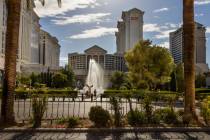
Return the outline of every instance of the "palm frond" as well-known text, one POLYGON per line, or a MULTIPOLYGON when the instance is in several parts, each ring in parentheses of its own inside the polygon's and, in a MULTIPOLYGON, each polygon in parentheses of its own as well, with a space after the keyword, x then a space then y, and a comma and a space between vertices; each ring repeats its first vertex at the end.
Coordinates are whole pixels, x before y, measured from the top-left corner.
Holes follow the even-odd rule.
MULTIPOLYGON (((61 7, 62 2, 60 1, 62 0, 57 0, 59 8, 60 7, 61 7)), ((44 7, 45 4, 45 0, 39 0, 44 7)))

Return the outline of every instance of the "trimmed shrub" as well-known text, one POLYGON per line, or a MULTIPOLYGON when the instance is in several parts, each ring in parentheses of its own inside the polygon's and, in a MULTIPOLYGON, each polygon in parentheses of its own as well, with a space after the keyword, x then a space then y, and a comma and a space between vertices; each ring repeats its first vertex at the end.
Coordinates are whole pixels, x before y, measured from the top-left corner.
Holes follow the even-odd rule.
POLYGON ((75 117, 72 117, 68 118, 68 128, 72 128, 76 127, 79 123, 79 118, 75 117))
POLYGON ((103 108, 99 106, 94 106, 96 107, 91 107, 89 114, 89 118, 93 123, 94 121, 95 126, 98 127, 107 127, 109 123, 109 122, 111 119, 110 115, 108 111, 103 109, 103 108))
POLYGON ((137 110, 133 110, 135 111, 129 111, 127 115, 127 120, 129 125, 134 126, 141 126, 142 124, 146 124, 147 122, 146 116, 144 112, 141 112, 137 110))

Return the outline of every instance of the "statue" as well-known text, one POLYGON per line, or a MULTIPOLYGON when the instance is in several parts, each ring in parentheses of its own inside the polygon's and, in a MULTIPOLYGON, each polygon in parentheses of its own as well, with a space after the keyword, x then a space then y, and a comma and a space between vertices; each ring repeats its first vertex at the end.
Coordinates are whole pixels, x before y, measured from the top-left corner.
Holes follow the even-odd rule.
POLYGON ((85 86, 88 88, 88 91, 86 92, 87 96, 91 96, 91 88, 93 88, 93 85, 90 86, 86 84, 85 86))

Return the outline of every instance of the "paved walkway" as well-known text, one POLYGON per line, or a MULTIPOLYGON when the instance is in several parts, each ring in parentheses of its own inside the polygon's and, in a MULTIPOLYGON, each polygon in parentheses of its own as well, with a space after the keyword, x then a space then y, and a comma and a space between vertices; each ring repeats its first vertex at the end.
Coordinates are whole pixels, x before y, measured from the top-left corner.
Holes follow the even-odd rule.
POLYGON ((210 131, 209 133, 203 132, 192 132, 180 133, 172 132, 152 133, 137 133, 139 134, 129 133, 120 134, 118 133, 114 134, 110 134, 96 133, 98 134, 92 133, 55 133, 53 132, 49 133, 45 132, 41 133, 41 132, 36 133, 30 132, 0 132, 0 140, 210 140, 210 131))

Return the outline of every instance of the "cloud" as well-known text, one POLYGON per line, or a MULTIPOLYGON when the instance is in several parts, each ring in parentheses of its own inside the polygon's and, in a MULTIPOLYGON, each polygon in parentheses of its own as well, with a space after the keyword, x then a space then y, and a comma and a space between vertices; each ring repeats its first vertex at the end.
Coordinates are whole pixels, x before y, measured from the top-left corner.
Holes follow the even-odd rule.
POLYGON ((169 42, 165 41, 167 42, 164 42, 160 44, 157 45, 161 47, 169 48, 169 42))
POLYGON ((195 17, 201 17, 205 15, 202 13, 198 14, 195 14, 195 17))
POLYGON ((60 65, 62 66, 66 66, 64 65, 68 64, 68 57, 60 57, 59 61, 60 59, 60 65))
POLYGON ((50 20, 55 24, 58 25, 65 25, 75 23, 90 23, 97 22, 95 23, 105 21, 104 17, 111 15, 111 13, 96 13, 94 14, 79 15, 75 15, 71 17, 57 17, 57 19, 50 20))
POLYGON ((155 35, 155 38, 158 39, 165 39, 169 37, 169 33, 175 31, 174 29, 170 29, 172 30, 167 30, 160 32, 160 34, 155 35))
POLYGON ((167 11, 170 9, 168 8, 160 8, 162 9, 157 9, 153 11, 153 13, 157 13, 167 11))
POLYGON ((160 26, 159 28, 158 24, 144 24, 143 28, 144 32, 160 32, 160 26))
POLYGON ((81 33, 79 34, 73 35, 67 38, 74 39, 83 39, 92 38, 96 38, 109 35, 112 35, 119 29, 115 28, 99 27, 98 27, 94 29, 85 30, 81 33))
POLYGON ((196 5, 203 5, 210 4, 210 0, 197 0, 193 3, 196 5))
POLYGON ((36 7, 35 10, 37 14, 41 17, 49 17, 59 15, 64 15, 66 12, 71 11, 77 9, 85 8, 93 6, 99 6, 101 5, 97 3, 96 0, 62 0, 62 7, 60 8, 58 7, 57 0, 46 0, 45 6, 42 6, 39 0, 35 0, 36 7))
POLYGON ((206 29, 206 33, 209 33, 210 35, 210 27, 207 27, 206 29))
POLYGON ((157 34, 153 37, 156 39, 165 39, 169 37, 169 33, 174 31, 175 30, 179 27, 179 24, 170 23, 166 23, 162 25, 155 24, 149 23, 150 24, 145 24, 144 27, 144 32, 155 33, 157 34))

